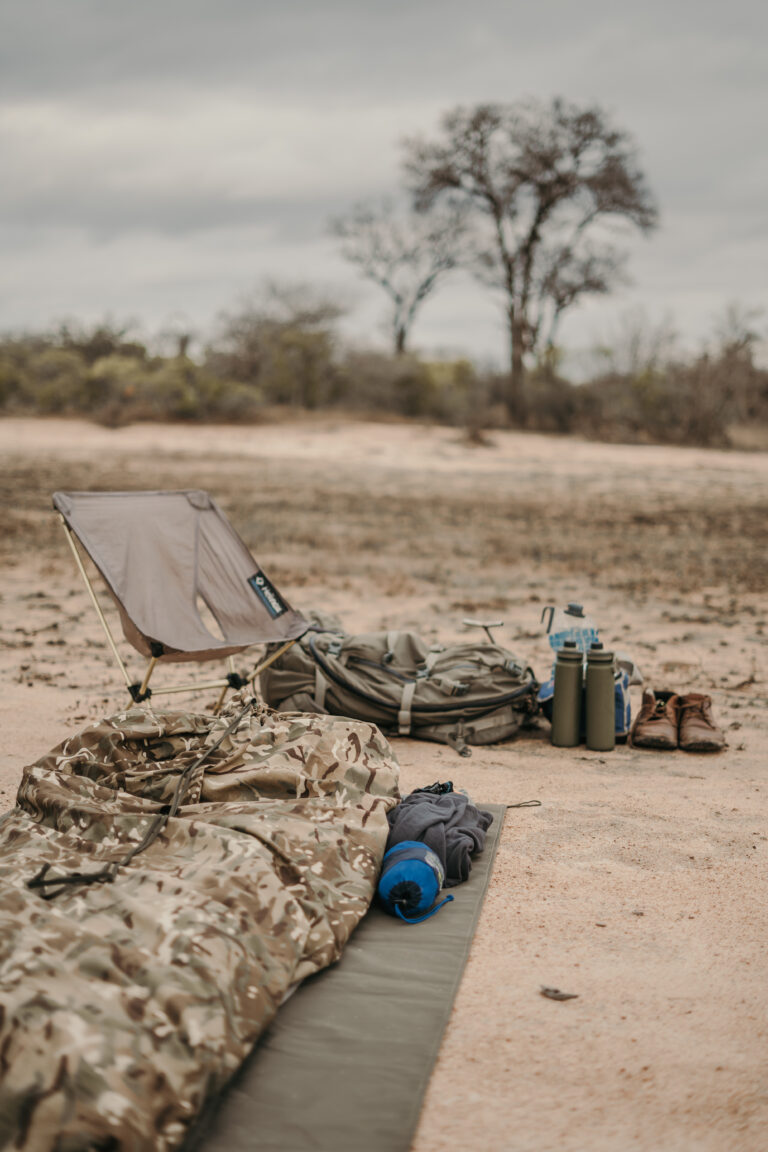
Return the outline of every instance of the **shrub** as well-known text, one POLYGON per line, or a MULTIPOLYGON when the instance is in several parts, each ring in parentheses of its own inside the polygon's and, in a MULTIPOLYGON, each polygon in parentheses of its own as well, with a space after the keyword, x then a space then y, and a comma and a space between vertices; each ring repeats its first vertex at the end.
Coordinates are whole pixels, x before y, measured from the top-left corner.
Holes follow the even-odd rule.
POLYGON ((167 360, 158 359, 145 365, 126 359, 110 357, 105 361, 98 361, 93 370, 101 386, 101 402, 92 413, 101 422, 112 426, 134 421, 235 421, 255 419, 264 405, 259 390, 217 378, 188 359, 180 357, 167 360))
POLYGON ((526 392, 526 425, 529 429, 549 433, 566 433, 574 430, 579 402, 578 390, 568 381, 547 371, 538 371, 531 374, 526 392))
POLYGON ((48 348, 30 356, 26 363, 25 381, 20 396, 22 403, 29 403, 36 411, 46 414, 56 414, 69 411, 82 411, 88 408, 90 396, 87 366, 76 352, 61 348, 48 348))
POLYGON ((23 407, 25 396, 28 401, 32 394, 31 384, 24 363, 6 352, 0 352, 0 408, 8 409, 19 406, 23 407))
POLYGON ((146 360, 148 351, 142 342, 125 339, 131 325, 117 327, 110 322, 106 321, 89 328, 74 328, 63 324, 56 334, 55 341, 58 346, 74 352, 90 366, 103 359, 118 356, 124 356, 134 360, 146 360))

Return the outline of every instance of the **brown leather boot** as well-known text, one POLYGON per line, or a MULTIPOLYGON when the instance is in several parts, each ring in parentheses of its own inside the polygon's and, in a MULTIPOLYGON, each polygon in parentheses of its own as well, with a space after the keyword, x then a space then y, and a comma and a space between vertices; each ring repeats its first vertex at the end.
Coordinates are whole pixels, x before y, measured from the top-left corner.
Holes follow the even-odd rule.
POLYGON ((632 746, 665 750, 675 750, 678 746, 678 728, 679 724, 678 703, 679 699, 678 695, 667 691, 654 692, 647 688, 643 693, 642 704, 631 730, 630 739, 632 746))
POLYGON ((696 752, 711 752, 720 751, 725 745, 725 735, 715 724, 712 713, 712 702, 709 696, 698 693, 689 693, 679 698, 680 719, 679 724, 679 747, 687 751, 696 752))

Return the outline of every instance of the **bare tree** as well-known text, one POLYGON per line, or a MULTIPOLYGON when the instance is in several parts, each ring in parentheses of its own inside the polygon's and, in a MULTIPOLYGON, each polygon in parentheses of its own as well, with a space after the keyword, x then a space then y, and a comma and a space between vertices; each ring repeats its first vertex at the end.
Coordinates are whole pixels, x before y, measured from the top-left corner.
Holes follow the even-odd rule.
POLYGON ((434 290, 438 279, 457 266, 461 258, 461 246, 466 230, 464 207, 450 201, 429 215, 412 211, 398 211, 391 201, 385 200, 378 204, 359 204, 346 216, 332 222, 332 231, 342 240, 341 255, 359 268, 363 276, 380 286, 389 296, 391 303, 390 325, 395 355, 405 353, 407 340, 419 308, 434 290))
POLYGON ((760 330, 763 320, 763 309, 755 307, 750 307, 738 301, 730 301, 719 316, 715 317, 715 335, 716 339, 715 352, 722 357, 740 357, 752 364, 756 345, 760 344, 761 336, 760 330))
POLYGON ((609 376, 635 379, 668 373, 676 361, 680 360, 679 339, 671 314, 667 313, 655 320, 648 315, 645 309, 637 306, 623 312, 612 324, 608 332, 598 344, 591 349, 586 358, 589 372, 594 376, 603 377, 609 376))
POLYGON ((656 224, 656 210, 626 134, 611 128, 600 108, 579 108, 558 98, 547 104, 533 102, 454 109, 443 118, 440 140, 407 140, 405 166, 418 209, 428 212, 447 197, 465 203, 481 226, 474 268, 483 282, 502 292, 509 334, 510 372, 507 406, 512 417, 522 417, 526 357, 547 341, 552 341, 561 315, 585 294, 607 292, 621 271, 621 257, 608 242, 597 247, 592 240, 596 224, 612 219, 627 222, 645 232, 656 224))

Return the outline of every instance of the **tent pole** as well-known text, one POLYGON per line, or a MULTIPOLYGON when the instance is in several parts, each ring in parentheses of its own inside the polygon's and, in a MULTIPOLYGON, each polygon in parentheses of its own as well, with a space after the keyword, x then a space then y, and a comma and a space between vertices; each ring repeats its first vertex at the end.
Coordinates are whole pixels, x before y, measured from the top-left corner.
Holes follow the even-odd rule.
POLYGON ((125 680, 126 685, 130 690, 131 684, 131 679, 118 650, 108 623, 101 608, 73 538, 73 534, 63 516, 59 515, 60 520, 64 529, 78 568, 85 583, 91 600, 114 656, 121 670, 125 680))

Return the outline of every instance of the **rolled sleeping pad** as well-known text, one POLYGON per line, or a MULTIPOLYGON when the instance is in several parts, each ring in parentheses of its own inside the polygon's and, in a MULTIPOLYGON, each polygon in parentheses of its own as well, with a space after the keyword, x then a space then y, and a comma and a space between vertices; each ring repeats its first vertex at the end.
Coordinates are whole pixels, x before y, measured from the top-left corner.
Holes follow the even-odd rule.
POLYGON ((439 858, 435 852, 421 841, 403 841, 392 848, 385 854, 378 886, 378 895, 386 911, 409 924, 419 923, 431 916, 445 904, 453 900, 453 896, 449 895, 436 906, 435 902, 444 883, 444 872, 439 858))

